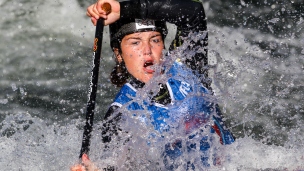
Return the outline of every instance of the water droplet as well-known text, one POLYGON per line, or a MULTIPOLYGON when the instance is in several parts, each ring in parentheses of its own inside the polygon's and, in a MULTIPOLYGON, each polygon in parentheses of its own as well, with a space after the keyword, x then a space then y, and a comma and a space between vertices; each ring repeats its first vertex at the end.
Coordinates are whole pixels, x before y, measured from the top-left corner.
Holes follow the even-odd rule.
POLYGON ((18 89, 15 83, 12 83, 11 86, 14 92, 15 91, 18 89))
POLYGON ((7 104, 8 103, 8 99, 0 99, 0 104, 7 104))
POLYGON ((270 20, 267 21, 270 23, 276 23, 281 20, 278 18, 274 18, 270 20))

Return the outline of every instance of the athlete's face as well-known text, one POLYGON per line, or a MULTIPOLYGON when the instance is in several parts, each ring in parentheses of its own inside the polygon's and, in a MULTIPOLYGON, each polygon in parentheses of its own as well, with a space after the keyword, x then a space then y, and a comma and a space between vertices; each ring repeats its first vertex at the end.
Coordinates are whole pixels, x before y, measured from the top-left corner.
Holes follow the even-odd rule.
POLYGON ((142 32, 130 34, 124 37, 121 42, 121 53, 120 55, 118 49, 114 49, 115 54, 119 62, 122 60, 124 60, 127 69, 129 73, 139 80, 146 83, 151 79, 154 73, 153 65, 158 64, 162 57, 162 51, 164 48, 164 43, 161 35, 159 32, 151 31, 146 32, 142 32))

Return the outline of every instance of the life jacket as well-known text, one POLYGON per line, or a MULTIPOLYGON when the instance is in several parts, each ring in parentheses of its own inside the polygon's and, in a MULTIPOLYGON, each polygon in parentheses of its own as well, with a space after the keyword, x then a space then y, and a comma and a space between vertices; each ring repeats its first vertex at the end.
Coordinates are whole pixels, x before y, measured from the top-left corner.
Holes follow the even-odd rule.
MULTIPOLYGON (((160 133, 173 129, 171 123, 183 121, 182 125, 186 134, 189 135, 189 139, 194 138, 193 130, 199 129, 202 125, 207 124, 210 128, 210 133, 216 133, 219 135, 221 144, 230 144, 234 142, 234 139, 231 133, 224 127, 218 107, 208 98, 212 97, 211 93, 200 83, 192 84, 188 83, 186 79, 190 76, 194 76, 194 74, 186 68, 179 62, 175 62, 166 74, 170 76, 165 84, 165 85, 170 95, 165 97, 170 98, 171 103, 167 105, 161 104, 150 99, 145 100, 136 97, 137 93, 137 89, 129 83, 126 83, 121 89, 115 98, 112 106, 124 107, 127 111, 133 111, 137 116, 140 110, 149 110, 150 116, 140 116, 142 122, 151 123, 155 129, 160 133), (141 99, 140 101, 135 99, 141 99), (211 121, 214 120, 211 125, 211 121), (146 118, 150 117, 150 119, 146 118)), ((182 148, 182 142, 176 141, 173 149, 171 144, 166 145, 164 155, 169 157, 174 160, 176 158, 182 155, 181 146, 182 148)), ((208 136, 201 137, 199 148, 205 155, 201 159, 204 166, 209 166, 208 160, 208 156, 206 153, 210 147, 210 142, 212 142, 208 136)), ((196 144, 190 144, 191 148, 196 148, 196 144)), ((192 81, 194 79, 188 79, 192 81)))

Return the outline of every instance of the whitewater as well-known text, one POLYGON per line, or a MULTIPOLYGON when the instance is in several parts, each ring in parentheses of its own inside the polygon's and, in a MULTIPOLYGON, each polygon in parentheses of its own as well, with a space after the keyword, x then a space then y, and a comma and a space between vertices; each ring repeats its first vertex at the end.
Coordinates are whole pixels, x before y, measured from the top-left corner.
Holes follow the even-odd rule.
MULTIPOLYGON (((92 50, 95 28, 85 14, 85 7, 90 4, 84 1, 68 0, 47 1, 37 2, 33 0, 12 1, 6 0, 0 0, 0 130, 0 147, 1 151, 0 162, 1 170, 69 170, 69 167, 78 162, 83 130, 92 59, 92 50)), ((235 143, 220 148, 224 151, 222 165, 208 170, 253 170, 304 170, 304 137, 303 133, 304 95, 304 28, 303 8, 289 8, 294 3, 301 3, 300 1, 286 2, 280 5, 274 1, 264 1, 264 11, 259 11, 246 1, 240 1, 238 5, 233 5, 218 1, 203 1, 208 18, 210 76, 212 80, 212 86, 229 128, 237 138, 235 143), (242 17, 232 15, 228 17, 225 13, 219 14, 216 8, 220 7, 229 7, 236 11, 255 9, 248 18, 245 11, 242 17), (283 16, 285 11, 294 14, 292 10, 300 10, 299 15, 291 16, 293 23, 287 18, 275 16, 279 10, 283 16), (272 17, 268 19, 254 20, 253 18, 266 12, 272 17), (253 20, 257 22, 257 27, 250 25, 253 20), (237 26, 230 22, 232 20, 240 24, 237 26), (267 11, 268 5, 271 10, 267 11)), ((100 133, 97 128, 101 124, 104 113, 117 91, 111 84, 109 80, 109 74, 114 64, 108 38, 108 27, 105 31, 96 108, 95 129, 93 133, 91 149, 91 161, 100 161, 100 155, 102 151, 100 133)), ((166 48, 174 35, 172 31, 166 41, 166 48)), ((175 29, 170 24, 171 31, 175 29)))

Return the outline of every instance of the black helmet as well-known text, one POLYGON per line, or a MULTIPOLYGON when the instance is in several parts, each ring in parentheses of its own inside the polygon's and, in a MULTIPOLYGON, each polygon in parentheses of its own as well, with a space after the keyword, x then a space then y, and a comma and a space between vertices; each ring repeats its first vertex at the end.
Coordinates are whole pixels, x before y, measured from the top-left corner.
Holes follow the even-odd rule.
POLYGON ((124 36, 134 33, 138 32, 151 31, 157 31, 161 33, 162 34, 162 38, 165 39, 167 32, 166 22, 164 21, 156 21, 148 19, 137 19, 131 18, 127 19, 123 18, 125 19, 120 19, 112 24, 109 25, 110 33, 110 44, 112 48, 120 48, 120 43, 124 36))

